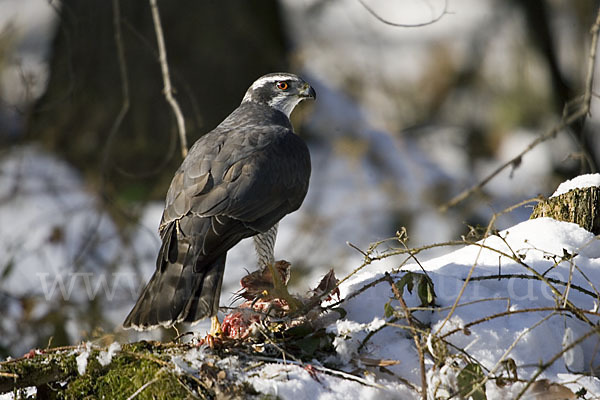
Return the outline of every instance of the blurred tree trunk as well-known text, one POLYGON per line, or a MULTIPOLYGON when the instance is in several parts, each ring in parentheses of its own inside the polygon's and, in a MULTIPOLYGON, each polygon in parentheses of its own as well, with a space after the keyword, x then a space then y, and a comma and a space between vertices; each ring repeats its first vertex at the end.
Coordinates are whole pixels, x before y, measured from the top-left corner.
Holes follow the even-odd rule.
MULTIPOLYGON (((514 4, 522 8, 530 36, 534 45, 547 64, 554 96, 554 102, 558 115, 562 114, 568 103, 574 99, 577 95, 581 95, 581 85, 574 86, 560 68, 559 62, 557 40, 552 34, 551 17, 548 3, 543 1, 522 1, 514 0, 514 4)), ((582 155, 579 171, 568 171, 567 177, 588 172, 597 172, 600 165, 599 159, 600 155, 597 150, 595 134, 585 123, 587 115, 570 124, 570 132, 580 148, 582 155)), ((580 26, 591 27, 598 5, 591 2, 580 1, 571 3, 582 16, 583 22, 580 26)))
MULTIPOLYGON (((156 38, 148 1, 120 1, 122 36, 129 82, 130 108, 114 138, 112 146, 107 148, 108 136, 123 102, 113 18, 112 2, 107 0, 62 0, 60 12, 60 23, 53 42, 49 81, 45 95, 35 105, 26 130, 26 139, 40 142, 47 148, 59 154, 84 172, 87 178, 96 183, 102 182, 101 192, 112 199, 139 200, 147 197, 162 198, 174 171, 181 161, 174 117, 162 93, 163 83, 157 56, 156 38)), ((170 70, 176 97, 183 110, 190 144, 217 124, 238 105, 247 87, 259 76, 265 73, 286 69, 286 48, 277 0, 180 1, 172 2, 162 0, 159 4, 170 70)))

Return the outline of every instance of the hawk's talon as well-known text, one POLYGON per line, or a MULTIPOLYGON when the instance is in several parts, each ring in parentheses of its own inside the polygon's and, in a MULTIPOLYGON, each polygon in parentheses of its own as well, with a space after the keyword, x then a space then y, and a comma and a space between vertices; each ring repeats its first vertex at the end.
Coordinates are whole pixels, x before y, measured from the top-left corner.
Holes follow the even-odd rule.
POLYGON ((223 342, 221 338, 213 335, 214 334, 209 333, 203 338, 198 341, 198 346, 202 346, 206 345, 207 346, 211 349, 213 349, 218 346, 220 346, 223 342))
POLYGON ((218 316, 214 315, 216 316, 211 317, 211 329, 209 335, 211 336, 218 337, 223 335, 222 329, 221 328, 221 324, 218 318, 218 316))

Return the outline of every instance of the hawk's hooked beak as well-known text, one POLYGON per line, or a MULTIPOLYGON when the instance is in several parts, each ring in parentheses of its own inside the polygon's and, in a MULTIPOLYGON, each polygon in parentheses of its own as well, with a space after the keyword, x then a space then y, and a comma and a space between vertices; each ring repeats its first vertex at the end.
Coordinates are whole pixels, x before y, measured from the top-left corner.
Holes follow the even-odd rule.
POLYGON ((316 99, 316 93, 314 89, 314 88, 307 83, 305 83, 299 93, 301 98, 307 98, 316 99))

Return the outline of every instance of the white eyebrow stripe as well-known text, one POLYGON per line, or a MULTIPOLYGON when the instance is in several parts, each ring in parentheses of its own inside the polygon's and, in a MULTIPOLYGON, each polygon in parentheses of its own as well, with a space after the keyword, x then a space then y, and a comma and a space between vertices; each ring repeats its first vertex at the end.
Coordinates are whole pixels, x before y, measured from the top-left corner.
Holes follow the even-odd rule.
POLYGON ((257 87, 261 87, 265 85, 267 83, 275 83, 279 81, 288 80, 295 78, 289 75, 273 75, 271 76, 261 78, 253 83, 251 89, 256 89, 257 87))

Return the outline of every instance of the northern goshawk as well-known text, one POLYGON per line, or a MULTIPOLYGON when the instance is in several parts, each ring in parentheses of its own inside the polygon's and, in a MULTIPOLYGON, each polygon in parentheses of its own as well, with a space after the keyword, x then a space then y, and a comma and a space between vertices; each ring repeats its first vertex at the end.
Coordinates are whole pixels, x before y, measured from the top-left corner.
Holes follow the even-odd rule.
POLYGON ((278 222, 287 214, 297 210, 303 202, 308 189, 311 168, 309 152, 306 145, 294 132, 289 117, 295 106, 302 100, 316 97, 314 89, 302 79, 290 73, 267 74, 255 81, 247 91, 239 107, 212 131, 204 135, 194 144, 173 178, 166 197, 166 203, 159 229, 162 243, 157 259, 156 270, 123 324, 124 328, 149 329, 159 326, 169 327, 178 322, 195 322, 217 314, 227 252, 242 239, 254 236, 260 268, 273 263, 273 249, 278 222))

